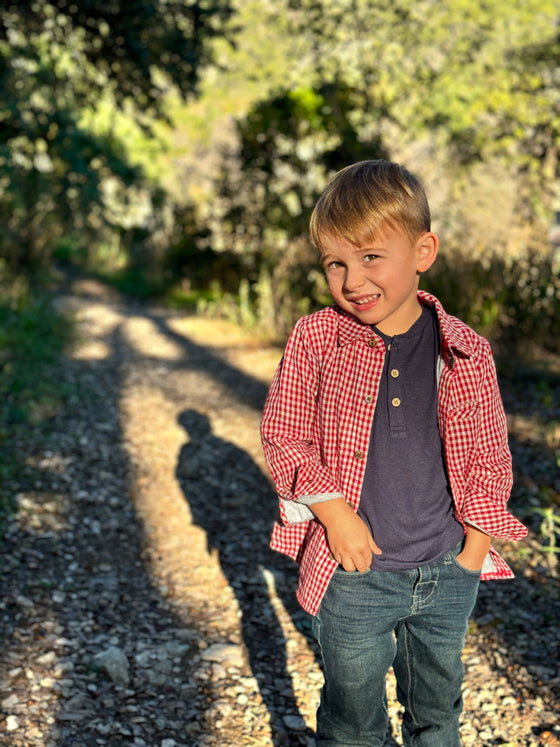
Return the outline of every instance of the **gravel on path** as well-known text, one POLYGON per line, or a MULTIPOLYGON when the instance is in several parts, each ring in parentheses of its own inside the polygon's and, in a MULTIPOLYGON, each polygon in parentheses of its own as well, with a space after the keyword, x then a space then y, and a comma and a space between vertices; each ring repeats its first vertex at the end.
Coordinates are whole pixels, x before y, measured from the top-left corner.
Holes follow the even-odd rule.
MULTIPOLYGON (((0 744, 9 747, 83 747, 132 745, 154 747, 250 746, 294 747, 313 744, 314 719, 323 680, 308 618, 294 600, 297 570, 290 561, 268 550, 268 537, 276 503, 261 452, 258 429, 265 392, 281 353, 231 324, 127 303, 95 281, 79 281, 60 300, 61 308, 74 315, 80 335, 56 373, 73 394, 26 449, 26 470, 16 487, 18 511, 6 527, 0 561, 0 744)), ((466 642, 463 735, 464 747, 539 747, 560 745, 559 709, 560 587, 550 556, 541 551, 534 517, 531 535, 521 546, 500 546, 518 574, 513 582, 483 584, 466 642)), ((505 395, 517 468, 517 514, 526 521, 546 488, 554 498, 560 489, 553 462, 557 450, 549 427, 538 429, 538 414, 526 414, 535 404, 528 393, 526 403, 508 383, 505 395)), ((394 678, 388 679, 393 736, 386 744, 400 745, 394 678)), ((548 423, 559 419, 557 394, 546 402, 548 423)))

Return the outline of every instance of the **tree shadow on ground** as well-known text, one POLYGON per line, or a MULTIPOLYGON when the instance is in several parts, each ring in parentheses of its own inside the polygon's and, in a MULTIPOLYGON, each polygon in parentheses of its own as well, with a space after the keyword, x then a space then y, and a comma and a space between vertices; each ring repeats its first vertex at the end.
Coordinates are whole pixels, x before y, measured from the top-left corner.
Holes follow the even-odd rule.
MULTIPOLYGON (((25 732, 26 744, 56 744, 60 747, 84 747, 96 743, 125 744, 141 737, 147 745, 169 738, 181 742, 191 722, 204 719, 204 710, 189 701, 189 674, 181 684, 169 673, 180 664, 189 673, 187 643, 203 636, 195 619, 186 623, 177 617, 154 583, 143 557, 145 542, 144 530, 130 501, 130 465, 119 420, 121 337, 117 328, 103 337, 108 353, 102 360, 85 361, 66 359, 56 373, 73 394, 71 400, 49 420, 26 446, 28 463, 20 476, 20 512, 6 527, 0 555, 0 636, 3 642, 0 657, 0 696, 3 714, 19 707, 29 712, 30 730, 25 732), (129 664, 129 686, 116 686, 93 658, 111 648, 121 650, 129 664)), ((10 735, 5 735, 3 722, 1 744, 12 744, 10 735)), ((12 735, 19 746, 23 729, 12 735)))

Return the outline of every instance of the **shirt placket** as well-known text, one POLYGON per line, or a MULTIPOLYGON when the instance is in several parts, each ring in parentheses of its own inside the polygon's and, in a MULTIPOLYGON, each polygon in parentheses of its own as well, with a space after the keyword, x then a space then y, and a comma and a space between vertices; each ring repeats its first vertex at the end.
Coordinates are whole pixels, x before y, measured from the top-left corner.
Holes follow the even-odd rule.
POLYGON ((399 342, 394 341, 387 346, 388 350, 387 371, 387 390, 388 414, 391 437, 399 437, 405 432, 405 424, 402 383, 402 367, 401 363, 402 357, 399 342))

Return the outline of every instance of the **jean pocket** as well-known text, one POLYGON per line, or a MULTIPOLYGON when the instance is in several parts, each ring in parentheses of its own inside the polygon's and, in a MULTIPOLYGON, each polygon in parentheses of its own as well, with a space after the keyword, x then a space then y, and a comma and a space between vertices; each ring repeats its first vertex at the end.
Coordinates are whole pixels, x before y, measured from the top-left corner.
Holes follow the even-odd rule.
POLYGON ((480 578, 481 572, 482 569, 476 570, 472 570, 467 568, 460 563, 457 558, 455 554, 451 554, 450 559, 452 564, 463 573, 474 578, 480 578))
POLYGON ((480 578, 481 570, 471 570, 462 565, 457 559, 457 557, 461 552, 463 548, 464 540, 461 540, 455 547, 443 556, 443 564, 446 566, 452 566, 465 575, 474 578, 480 578))
POLYGON ((350 571, 346 571, 342 565, 338 565, 335 570, 333 575, 342 578, 350 579, 357 578, 362 578, 367 575, 374 572, 371 566, 364 571, 356 571, 358 570, 350 571))

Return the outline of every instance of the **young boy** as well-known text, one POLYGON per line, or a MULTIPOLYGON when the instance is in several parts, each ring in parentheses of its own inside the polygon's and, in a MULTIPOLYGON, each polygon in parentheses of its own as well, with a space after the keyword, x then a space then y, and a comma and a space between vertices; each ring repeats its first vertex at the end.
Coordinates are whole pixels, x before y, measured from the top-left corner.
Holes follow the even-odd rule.
POLYGON ((403 742, 418 747, 458 747, 463 670, 461 659, 468 618, 474 606, 480 579, 511 578, 513 574, 490 544, 492 536, 513 540, 525 536, 527 530, 505 509, 513 481, 505 418, 489 343, 460 321, 446 314, 437 298, 418 290, 419 277, 436 259, 439 238, 431 231, 429 207, 422 187, 411 173, 395 163, 379 160, 359 162, 337 173, 319 199, 311 219, 310 236, 318 251, 335 304, 301 319, 294 328, 268 394, 262 422, 263 449, 279 494, 281 520, 274 527, 271 546, 300 563, 299 602, 311 615, 322 654, 325 680, 318 716, 317 745, 382 747, 388 730, 385 684, 387 670, 393 665, 399 700, 404 707, 403 742))

